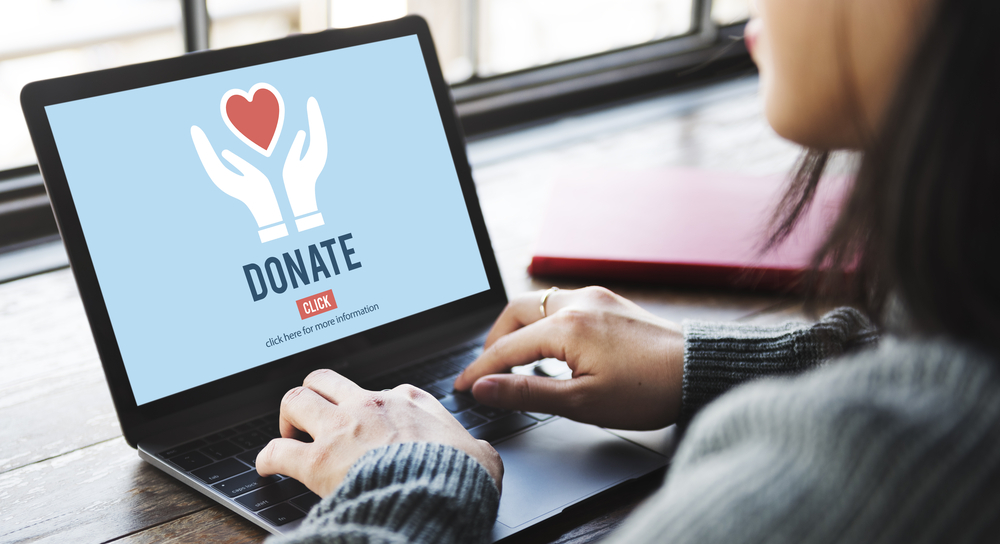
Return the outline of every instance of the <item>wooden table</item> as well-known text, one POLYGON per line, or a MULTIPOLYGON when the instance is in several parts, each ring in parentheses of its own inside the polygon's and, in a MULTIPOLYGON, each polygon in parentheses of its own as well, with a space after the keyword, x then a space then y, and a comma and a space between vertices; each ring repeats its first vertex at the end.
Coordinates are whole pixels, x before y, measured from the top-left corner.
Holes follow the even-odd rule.
MULTIPOLYGON (((0 542, 261 542, 266 533, 143 462, 123 440, 71 271, 65 269, 0 285, 0 542)), ((470 151, 482 205, 509 295, 549 286, 528 277, 526 267, 549 185, 554 178, 579 170, 612 166, 637 169, 667 165, 700 167, 763 174, 788 171, 798 151, 777 138, 762 119, 752 80, 638 102, 472 143, 470 151)), ((800 303, 793 299, 761 294, 627 285, 607 285, 656 314, 672 320, 697 319, 774 321, 800 315, 800 303)), ((619 488, 580 508, 545 523, 513 539, 522 542, 591 542, 617 526, 641 500, 656 489, 660 479, 653 477, 619 488)))

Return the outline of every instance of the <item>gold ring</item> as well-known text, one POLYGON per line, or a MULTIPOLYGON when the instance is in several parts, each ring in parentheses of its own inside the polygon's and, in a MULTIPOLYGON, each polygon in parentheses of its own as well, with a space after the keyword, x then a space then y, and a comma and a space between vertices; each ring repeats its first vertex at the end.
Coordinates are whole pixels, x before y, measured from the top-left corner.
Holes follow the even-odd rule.
POLYGON ((557 287, 552 287, 545 291, 541 298, 540 303, 540 311, 542 319, 547 317, 546 306, 547 301, 550 295, 560 289, 557 287))

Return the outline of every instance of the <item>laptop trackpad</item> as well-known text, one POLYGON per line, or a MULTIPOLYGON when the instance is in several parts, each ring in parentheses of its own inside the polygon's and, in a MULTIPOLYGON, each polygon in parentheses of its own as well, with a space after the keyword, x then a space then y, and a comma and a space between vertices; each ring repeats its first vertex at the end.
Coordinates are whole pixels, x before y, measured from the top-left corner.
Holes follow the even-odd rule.
POLYGON ((666 464, 667 458, 618 437, 600 428, 564 419, 560 419, 495 445, 504 463, 505 469, 502 494, 497 521, 513 529, 542 516, 557 513, 567 506, 619 483, 648 473, 666 464))

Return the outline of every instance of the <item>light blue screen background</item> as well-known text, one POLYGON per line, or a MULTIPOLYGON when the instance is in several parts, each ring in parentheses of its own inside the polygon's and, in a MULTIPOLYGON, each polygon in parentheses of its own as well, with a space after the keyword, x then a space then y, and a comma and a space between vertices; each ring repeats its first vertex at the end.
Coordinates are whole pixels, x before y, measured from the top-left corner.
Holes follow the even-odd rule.
POLYGON ((50 106, 46 109, 137 403, 142 404, 383 324, 487 290, 489 286, 416 35, 50 106), (261 244, 254 218, 244 204, 219 190, 206 174, 189 135, 192 124, 203 129, 218 154, 227 148, 269 176, 290 235, 261 244), (336 248, 341 274, 253 302, 242 266, 299 249, 308 264, 307 246, 349 232, 361 268, 348 272, 336 248), (306 101, 311 95, 319 101, 330 145, 327 163, 317 182, 317 201, 326 225, 299 233, 282 184, 281 170, 296 131, 307 130, 306 101), (229 131, 220 114, 220 98, 231 88, 246 90, 260 81, 273 85, 284 98, 285 120, 276 147, 269 158, 253 150, 229 131), (376 303, 379 310, 268 349, 267 338, 376 303), (332 288, 339 309, 302 320, 294 301, 332 288))

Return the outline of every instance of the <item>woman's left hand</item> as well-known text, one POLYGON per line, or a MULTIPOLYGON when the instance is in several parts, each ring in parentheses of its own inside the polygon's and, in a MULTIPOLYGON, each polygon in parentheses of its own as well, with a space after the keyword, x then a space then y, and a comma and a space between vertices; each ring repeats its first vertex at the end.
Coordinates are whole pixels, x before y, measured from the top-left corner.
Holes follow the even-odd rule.
POLYGON ((306 377, 302 386, 290 390, 281 401, 280 430, 282 438, 273 439, 258 455, 256 465, 260 475, 284 474, 298 480, 320 496, 327 496, 338 487, 353 464, 367 451, 392 443, 415 442, 433 442, 452 446, 474 457, 491 475, 499 488, 502 480, 503 466, 500 457, 489 443, 473 438, 453 416, 431 395, 411 385, 402 385, 387 391, 375 392, 365 390, 332 370, 317 370, 306 377), (314 439, 309 443, 297 440, 305 432, 314 439))

